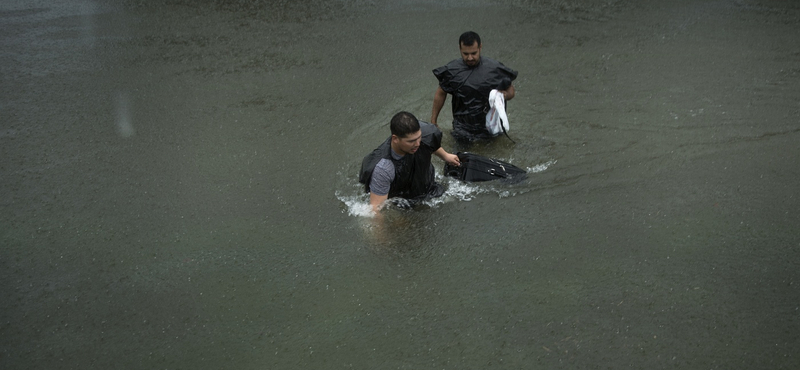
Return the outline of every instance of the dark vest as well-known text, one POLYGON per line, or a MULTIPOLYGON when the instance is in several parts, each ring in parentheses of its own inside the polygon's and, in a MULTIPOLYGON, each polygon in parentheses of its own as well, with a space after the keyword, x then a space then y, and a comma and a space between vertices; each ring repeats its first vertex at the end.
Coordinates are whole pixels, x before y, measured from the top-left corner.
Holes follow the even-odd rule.
POLYGON ((399 197, 410 199, 426 196, 434 183, 435 172, 431 162, 432 154, 441 147, 442 132, 435 125, 420 121, 422 136, 421 145, 414 154, 406 154, 400 160, 395 160, 391 153, 391 137, 363 159, 358 181, 365 185, 365 190, 369 193, 369 186, 375 166, 382 159, 388 159, 393 162, 395 169, 395 176, 390 188, 388 198, 399 197))

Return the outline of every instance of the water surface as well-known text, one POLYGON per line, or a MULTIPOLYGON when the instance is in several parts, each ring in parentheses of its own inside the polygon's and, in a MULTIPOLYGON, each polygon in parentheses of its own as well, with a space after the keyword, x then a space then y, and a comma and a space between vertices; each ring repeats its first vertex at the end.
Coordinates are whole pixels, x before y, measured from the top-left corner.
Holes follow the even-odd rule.
MULTIPOLYGON (((562 368, 794 369, 799 366, 798 292, 800 87, 800 8, 792 2, 763 0, 678 1, 273 1, 10 1, 0 4, 0 273, 3 297, 0 312, 0 367, 7 369, 127 368, 292 369, 429 369, 562 368), (367 199, 356 180, 361 158, 388 136, 387 119, 402 109, 428 119, 436 82, 430 70, 458 56, 457 35, 471 28, 484 38, 483 53, 519 71, 516 98, 508 104, 514 143, 502 138, 473 150, 529 169, 529 179, 518 185, 465 185, 441 178, 451 188, 443 199, 411 211, 388 209, 381 225, 363 213, 367 199)), ((449 100, 441 118, 446 148, 451 149, 449 100)))

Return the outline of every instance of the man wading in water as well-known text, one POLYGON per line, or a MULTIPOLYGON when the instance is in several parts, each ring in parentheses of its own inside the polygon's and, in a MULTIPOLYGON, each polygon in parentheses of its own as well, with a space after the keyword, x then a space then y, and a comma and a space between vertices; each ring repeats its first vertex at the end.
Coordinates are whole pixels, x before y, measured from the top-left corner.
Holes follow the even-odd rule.
POLYGON ((489 109, 489 95, 492 89, 496 89, 503 94, 505 101, 511 100, 515 95, 515 89, 512 82, 516 78, 518 73, 495 60, 485 57, 481 57, 481 41, 478 34, 470 31, 462 34, 459 39, 459 45, 461 57, 450 62, 444 66, 434 69, 433 74, 440 80, 434 96, 431 123, 438 126, 437 121, 440 112, 444 105, 448 94, 452 95, 453 130, 450 134, 461 144, 494 137, 486 128, 486 114, 489 109))
POLYGON ((421 122, 409 112, 399 112, 390 121, 391 136, 375 150, 364 158, 358 180, 365 185, 365 190, 370 193, 370 204, 373 211, 377 213, 387 199, 397 197, 408 199, 413 204, 428 198, 441 196, 444 192, 443 187, 434 181, 435 171, 431 163, 431 156, 435 155, 451 165, 460 167, 460 161, 458 157, 445 151, 441 146, 442 132, 435 126, 429 123, 421 122))

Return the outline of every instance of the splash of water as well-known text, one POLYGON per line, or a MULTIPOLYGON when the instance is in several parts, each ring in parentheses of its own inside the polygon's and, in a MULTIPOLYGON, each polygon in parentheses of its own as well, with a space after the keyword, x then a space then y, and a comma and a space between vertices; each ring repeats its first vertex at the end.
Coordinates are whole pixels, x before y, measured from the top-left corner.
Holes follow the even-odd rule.
POLYGON ((533 166, 534 167, 529 167, 526 169, 529 174, 542 172, 557 162, 556 160, 552 160, 547 162, 533 166))
POLYGON ((335 196, 344 204, 345 208, 341 212, 347 212, 349 216, 364 217, 370 218, 375 216, 369 203, 369 199, 362 195, 344 195, 337 191, 335 196))
MULTIPOLYGON (((492 183, 467 183, 436 173, 436 181, 448 187, 443 196, 425 200, 423 204, 433 208, 452 201, 470 201, 480 194, 492 193, 496 193, 499 198, 508 198, 526 192, 511 190, 503 186, 492 183)), ((344 192, 337 190, 335 194, 345 207, 342 212, 346 212, 350 216, 371 218, 375 216, 369 203, 369 196, 363 192, 363 185, 357 183, 351 185, 355 194, 344 194, 344 192)), ((556 163, 556 159, 528 168, 525 170, 530 174, 543 172, 556 163)), ((340 171, 339 175, 343 175, 340 171)))

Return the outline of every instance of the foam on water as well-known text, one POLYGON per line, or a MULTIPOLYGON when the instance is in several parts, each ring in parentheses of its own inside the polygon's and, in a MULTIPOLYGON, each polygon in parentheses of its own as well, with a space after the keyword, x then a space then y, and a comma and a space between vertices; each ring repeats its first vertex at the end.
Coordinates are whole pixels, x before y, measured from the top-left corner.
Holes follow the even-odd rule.
POLYGON ((349 216, 364 217, 374 217, 374 213, 373 213, 367 197, 363 195, 344 195, 337 191, 335 196, 347 207, 342 212, 347 212, 349 216))
POLYGON ((529 167, 526 169, 529 174, 542 172, 557 162, 556 160, 552 160, 532 167, 529 167))

